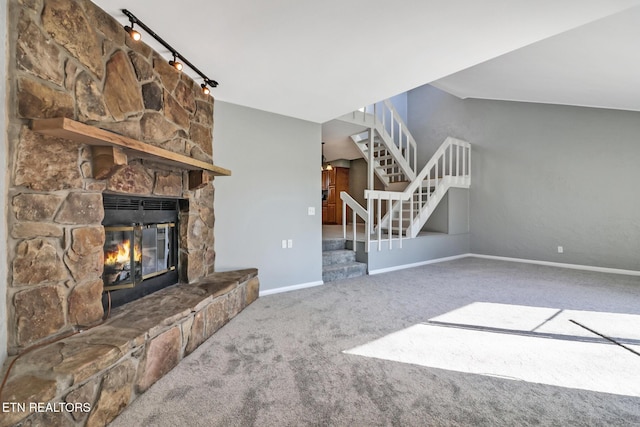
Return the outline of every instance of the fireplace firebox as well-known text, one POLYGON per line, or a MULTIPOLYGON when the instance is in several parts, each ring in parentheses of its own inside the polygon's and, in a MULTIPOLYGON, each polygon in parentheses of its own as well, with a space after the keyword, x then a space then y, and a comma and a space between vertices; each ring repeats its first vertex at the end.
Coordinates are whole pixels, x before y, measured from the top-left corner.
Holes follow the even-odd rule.
POLYGON ((105 215, 103 222, 105 233, 103 283, 103 305, 106 309, 111 298, 111 308, 116 307, 176 283, 178 279, 178 224, 180 205, 179 199, 169 199, 134 197, 104 194, 103 198, 105 215))

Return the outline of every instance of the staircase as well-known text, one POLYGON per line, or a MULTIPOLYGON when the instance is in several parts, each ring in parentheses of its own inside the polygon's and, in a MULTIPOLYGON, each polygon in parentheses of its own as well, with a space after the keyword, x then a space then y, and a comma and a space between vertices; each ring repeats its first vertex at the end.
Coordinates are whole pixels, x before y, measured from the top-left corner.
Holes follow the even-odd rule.
MULTIPOLYGON (((368 163, 368 188, 365 192, 367 207, 362 207, 346 193, 341 193, 344 209, 348 206, 352 209, 355 223, 355 215, 360 216, 365 222, 368 232, 364 250, 368 251, 372 233, 380 251, 382 241, 386 240, 392 249, 394 237, 402 248, 402 238, 415 238, 450 187, 469 188, 471 169, 471 145, 467 142, 450 137, 445 140, 421 171, 417 172, 417 144, 392 104, 387 100, 343 116, 338 119, 351 123, 368 127, 368 130, 359 132, 351 137, 368 163), (374 190, 374 174, 385 185, 385 191, 374 190)), ((346 239, 346 224, 343 224, 345 232, 346 239)))
POLYGON ((322 241, 322 266, 322 278, 325 283, 338 280, 366 275, 368 266, 364 263, 357 262, 355 258, 356 254, 354 251, 346 249, 346 239, 331 239, 322 241))
POLYGON ((367 131, 351 136, 352 139, 365 159, 373 164, 374 171, 379 180, 382 182, 386 189, 394 183, 399 183, 404 182, 405 184, 416 175, 406 161, 401 163, 396 160, 396 156, 403 156, 406 152, 404 149, 394 153, 385 145, 381 136, 376 132, 367 131))
POLYGON ((417 159, 417 145, 415 140, 389 100, 385 100, 339 118, 340 120, 368 127, 369 130, 350 136, 377 176, 386 187, 395 182, 406 182, 411 181, 416 177, 417 159))

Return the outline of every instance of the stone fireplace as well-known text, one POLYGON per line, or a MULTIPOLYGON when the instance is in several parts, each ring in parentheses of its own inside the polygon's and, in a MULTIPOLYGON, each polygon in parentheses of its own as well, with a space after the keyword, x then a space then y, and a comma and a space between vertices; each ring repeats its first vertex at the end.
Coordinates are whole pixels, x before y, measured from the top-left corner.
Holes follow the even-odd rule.
POLYGON ((198 84, 169 65, 166 60, 142 42, 133 42, 119 23, 88 0, 9 0, 9 51, 13 62, 8 65, 8 136, 10 179, 8 194, 9 268, 7 303, 9 355, 20 357, 8 377, 7 385, 2 391, 2 401, 31 402, 85 402, 91 406, 90 414, 46 414, 14 413, 0 420, 0 426, 11 425, 27 417, 36 425, 49 425, 53 416, 60 425, 102 425, 112 419, 133 399, 258 296, 257 272, 253 269, 227 273, 214 273, 214 177, 231 173, 213 164, 213 97, 203 94, 198 84), (108 263, 109 254, 127 239, 133 248, 120 262, 108 263), (112 308, 161 288, 165 289, 115 309, 105 323, 107 290, 111 291, 112 308), (136 204, 137 216, 122 219, 122 210, 113 205, 136 204), (156 305, 166 305, 164 313, 156 313, 156 305), (154 216, 171 210, 172 217, 154 216), (135 304, 137 315, 126 308, 135 304), (172 206, 166 211, 152 206, 172 206), (139 322, 132 328, 131 315, 139 322))
POLYGON ((84 144, 83 134, 72 138, 65 134, 39 131, 34 124, 41 119, 71 119, 97 130, 110 130, 108 137, 119 136, 170 152, 212 164, 213 98, 204 94, 192 79, 168 65, 167 61, 143 43, 132 41, 119 23, 88 0, 14 0, 9 3, 13 23, 11 49, 17 53, 11 71, 12 88, 9 119, 11 183, 9 193, 13 215, 9 214, 12 253, 8 254, 12 272, 8 296, 9 330, 10 354, 76 327, 89 325, 100 320, 104 314, 101 302, 103 289, 103 247, 105 242, 103 193, 152 198, 185 199, 188 210, 181 212, 180 249, 181 280, 193 282, 212 273, 215 258, 213 231, 214 223, 212 173, 202 169, 202 185, 191 185, 193 169, 165 162, 163 158, 131 150, 121 153, 114 149, 105 155, 112 160, 105 165, 103 147, 84 144), (124 155, 124 161, 115 159, 118 154, 124 155))

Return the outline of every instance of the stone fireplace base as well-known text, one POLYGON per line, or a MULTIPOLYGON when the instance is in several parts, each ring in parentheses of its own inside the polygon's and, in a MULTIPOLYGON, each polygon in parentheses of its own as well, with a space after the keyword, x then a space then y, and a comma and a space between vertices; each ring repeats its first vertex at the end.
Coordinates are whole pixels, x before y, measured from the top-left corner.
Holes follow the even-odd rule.
POLYGON ((115 418, 127 405, 175 366, 216 331, 246 307, 258 298, 259 288, 257 269, 247 269, 213 274, 196 283, 172 286, 113 310, 109 319, 98 326, 36 349, 19 358, 11 370, 7 383, 2 393, 2 401, 11 403, 13 407, 0 418, 0 427, 10 426, 25 420, 33 425, 60 426, 103 426, 115 418))

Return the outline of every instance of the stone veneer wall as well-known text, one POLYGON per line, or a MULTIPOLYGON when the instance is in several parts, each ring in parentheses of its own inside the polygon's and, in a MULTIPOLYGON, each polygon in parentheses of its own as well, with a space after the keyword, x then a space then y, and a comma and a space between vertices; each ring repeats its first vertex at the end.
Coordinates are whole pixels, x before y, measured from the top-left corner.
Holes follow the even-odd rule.
POLYGON ((198 84, 169 65, 166 60, 143 43, 132 41, 119 23, 88 0, 9 0, 9 62, 8 90, 9 166, 11 173, 8 197, 8 264, 10 268, 7 299, 9 353, 14 354, 31 345, 71 330, 76 326, 94 324, 104 316, 101 304, 104 232, 101 222, 103 218, 102 192, 186 198, 190 209, 182 215, 180 234, 182 280, 192 282, 212 273, 215 257, 213 246, 213 187, 209 185, 189 192, 185 172, 130 158, 128 165, 116 167, 106 178, 93 176, 90 147, 34 133, 29 128, 30 119, 66 117, 109 130, 179 153, 212 162, 213 98, 202 93, 198 84))

